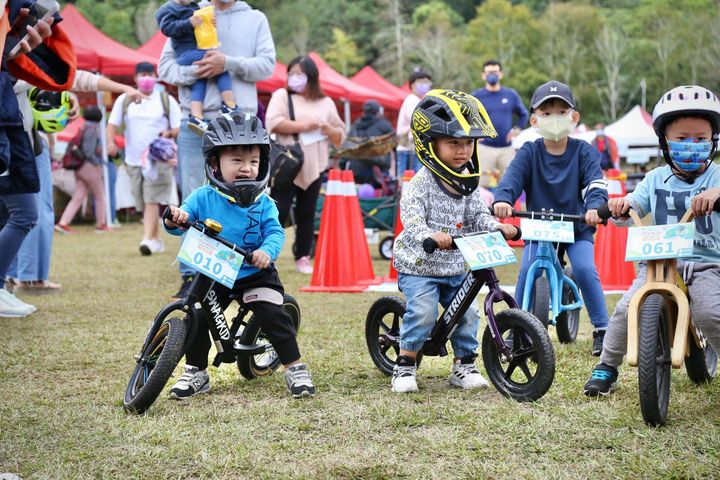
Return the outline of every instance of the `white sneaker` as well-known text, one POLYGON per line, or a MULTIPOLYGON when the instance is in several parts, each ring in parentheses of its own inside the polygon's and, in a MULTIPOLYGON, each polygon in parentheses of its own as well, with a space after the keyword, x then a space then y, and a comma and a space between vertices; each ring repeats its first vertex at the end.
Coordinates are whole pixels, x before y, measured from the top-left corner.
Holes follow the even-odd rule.
POLYGON ((22 302, 4 288, 0 289, 0 317, 13 318, 20 318, 25 317, 37 311, 35 306, 22 302))
POLYGON ((304 256, 296 260, 296 269, 299 273, 308 274, 313 274, 313 268, 309 256, 304 256))
POLYGON ((140 244, 139 248, 140 252, 143 256, 147 256, 151 255, 153 251, 152 248, 153 244, 153 240, 144 238, 143 239, 140 244))
POLYGON ((392 389, 391 387, 392 392, 401 393, 415 392, 419 390, 416 380, 417 365, 409 366, 400 366, 396 364, 394 367, 391 383, 392 389))
POLYGON ((152 253, 161 253, 165 251, 165 247, 164 242, 160 239, 153 239, 151 240, 150 241, 150 249, 152 253))
POLYGON ((185 364, 184 367, 184 372, 180 377, 177 383, 170 389, 170 397, 178 400, 182 400, 200 394, 205 393, 210 390, 210 385, 209 376, 206 370, 199 371, 197 367, 185 364))
POLYGON ((484 388, 489 386, 487 381, 477 369, 474 363, 462 363, 457 359, 453 365, 449 380, 451 385, 466 389, 484 388))

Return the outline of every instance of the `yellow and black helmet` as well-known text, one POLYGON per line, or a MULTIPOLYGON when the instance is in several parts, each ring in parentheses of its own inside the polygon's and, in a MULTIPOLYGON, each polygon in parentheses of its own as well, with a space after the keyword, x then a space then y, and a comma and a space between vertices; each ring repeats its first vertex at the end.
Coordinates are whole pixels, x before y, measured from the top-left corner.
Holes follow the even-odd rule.
POLYGON ((467 166, 469 173, 458 173, 440 161, 435 154, 432 143, 434 139, 443 137, 480 139, 485 138, 495 138, 497 134, 483 105, 476 97, 460 91, 435 89, 425 95, 413 112, 411 124, 415 150, 420 160, 432 173, 448 183, 463 196, 469 195, 478 187, 481 170, 478 155, 477 142, 471 159, 467 166))

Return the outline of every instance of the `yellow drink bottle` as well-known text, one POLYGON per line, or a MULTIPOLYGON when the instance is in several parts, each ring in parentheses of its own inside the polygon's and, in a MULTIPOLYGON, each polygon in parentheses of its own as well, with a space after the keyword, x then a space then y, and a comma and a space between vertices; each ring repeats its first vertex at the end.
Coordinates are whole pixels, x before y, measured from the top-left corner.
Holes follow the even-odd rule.
POLYGON ((194 28, 194 32, 198 48, 198 49, 203 50, 218 48, 220 44, 217 35, 217 30, 213 24, 214 12, 214 6, 209 6, 198 9, 192 14, 198 17, 202 20, 202 24, 194 28))

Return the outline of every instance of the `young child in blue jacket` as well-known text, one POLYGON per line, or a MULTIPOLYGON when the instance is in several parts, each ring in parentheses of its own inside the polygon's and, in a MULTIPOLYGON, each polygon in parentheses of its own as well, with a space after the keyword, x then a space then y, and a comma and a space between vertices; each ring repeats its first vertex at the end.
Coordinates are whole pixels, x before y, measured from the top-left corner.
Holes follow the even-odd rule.
MULTIPOLYGON (((608 322, 608 313, 602 288, 594 261, 594 247, 593 238, 595 227, 600 221, 597 212, 598 207, 607 202, 608 196, 600 165, 600 155, 588 142, 568 137, 580 119, 571 90, 566 84, 551 80, 537 88, 531 100, 531 125, 537 128, 542 138, 522 146, 506 171, 495 193, 494 214, 501 219, 509 217, 512 213, 512 206, 525 190, 528 210, 536 211, 551 209, 558 213, 584 215, 586 224, 575 224, 575 243, 567 244, 567 251, 575 280, 581 292, 594 328, 592 353, 596 356, 600 355, 608 322)), ((517 302, 522 305, 526 274, 537 253, 537 242, 527 242, 524 249, 515 295, 517 302)))
MULTIPOLYGON (((607 203, 614 217, 619 217, 632 208, 642 217, 650 213, 655 225, 676 224, 690 207, 693 211, 696 227, 692 257, 678 259, 678 270, 689 290, 691 316, 716 352, 720 352, 720 296, 717 289, 720 284, 720 215, 712 210, 720 195, 720 166, 712 162, 720 132, 720 101, 714 93, 700 86, 679 86, 663 94, 653 111, 653 123, 666 165, 650 171, 632 193, 622 198, 612 199, 607 203)), ((630 299, 646 280, 646 265, 640 261, 636 279, 618 302, 609 322, 605 344, 598 363, 584 387, 584 393, 589 396, 607 396, 618 387, 618 368, 622 363, 627 347, 627 315, 630 299)))
MULTIPOLYGON (((269 136, 256 115, 238 112, 219 115, 211 122, 203 140, 206 173, 209 183, 193 191, 180 207, 171 207, 172 220, 165 220, 165 227, 169 234, 182 235, 183 231, 178 224, 212 217, 223 226, 222 237, 242 248, 252 252, 252 262, 243 264, 233 289, 214 283, 208 296, 214 296, 223 310, 229 305, 231 293, 240 294, 257 319, 285 368, 285 378, 288 391, 295 398, 314 395, 315 391, 310 374, 301 359, 294 324, 283 308, 284 289, 273 263, 284 244, 284 231, 278 220, 278 211, 273 200, 265 193, 270 174, 269 155, 269 136)), ((187 352, 184 373, 170 391, 171 398, 184 399, 206 392, 211 388, 207 370, 210 345, 209 331, 197 333, 187 352)))

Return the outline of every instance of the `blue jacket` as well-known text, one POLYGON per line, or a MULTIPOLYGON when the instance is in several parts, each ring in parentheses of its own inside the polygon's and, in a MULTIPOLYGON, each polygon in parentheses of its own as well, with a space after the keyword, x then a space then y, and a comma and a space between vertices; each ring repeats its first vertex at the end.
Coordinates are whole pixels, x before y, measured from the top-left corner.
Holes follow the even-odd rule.
MULTIPOLYGON (((243 208, 231 202, 210 185, 205 185, 193 191, 183 203, 181 208, 189 214, 189 222, 211 218, 221 224, 223 228, 220 236, 224 239, 234 243, 238 246, 249 251, 262 250, 268 254, 274 262, 277 258, 285 240, 284 230, 278 221, 278 211, 274 201, 268 195, 263 194, 251 205, 247 208, 243 208)), ((238 279, 247 277, 260 271, 251 265, 244 263, 239 272, 238 279)), ((166 231, 172 235, 181 236, 184 232, 180 229, 172 229, 165 226, 166 231)))
MULTIPOLYGON (((588 210, 595 209, 608 201, 607 190, 600 167, 600 156, 598 151, 585 141, 568 137, 568 144, 565 152, 558 156, 549 154, 545 147, 543 138, 523 144, 503 176, 495 192, 495 202, 506 202, 513 205, 524 189, 526 195, 527 210, 536 211, 551 209, 559 213, 583 215, 588 210)), ((582 224, 575 224, 576 241, 582 239, 592 241, 595 228, 582 224)))
POLYGON ((528 112, 517 92, 513 89, 502 86, 498 92, 491 92, 484 88, 478 89, 472 92, 472 95, 480 100, 485 108, 495 129, 498 134, 496 138, 488 138, 483 141, 484 146, 499 148, 510 146, 511 143, 507 141, 507 136, 514 125, 524 129, 529 117, 528 112), (513 122, 513 115, 517 115, 517 122, 513 122))
POLYGON ((181 5, 171 0, 169 0, 159 8, 156 14, 156 20, 162 33, 171 39, 171 44, 176 56, 188 51, 197 49, 197 45, 193 27, 189 19, 198 8, 197 4, 193 3, 189 5, 181 5))

